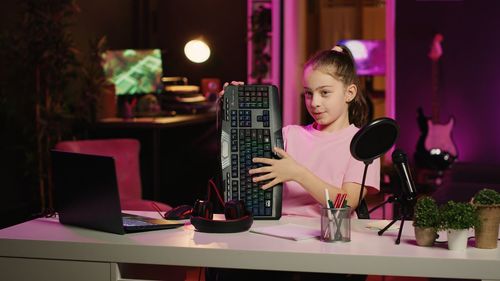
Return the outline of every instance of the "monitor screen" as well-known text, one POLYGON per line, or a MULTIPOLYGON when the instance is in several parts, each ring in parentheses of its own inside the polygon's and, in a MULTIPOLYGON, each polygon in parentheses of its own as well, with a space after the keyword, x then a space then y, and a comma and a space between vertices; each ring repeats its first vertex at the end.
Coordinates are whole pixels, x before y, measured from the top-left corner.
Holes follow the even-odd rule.
POLYGON ((127 49, 125 50, 112 50, 106 51, 103 55, 103 67, 107 79, 115 85, 117 95, 125 95, 142 94, 159 93, 162 89, 161 77, 163 72, 162 67, 162 58, 160 49, 140 50, 127 49))
POLYGON ((338 43, 344 45, 351 51, 355 61, 358 75, 385 75, 385 40, 343 40, 338 43))

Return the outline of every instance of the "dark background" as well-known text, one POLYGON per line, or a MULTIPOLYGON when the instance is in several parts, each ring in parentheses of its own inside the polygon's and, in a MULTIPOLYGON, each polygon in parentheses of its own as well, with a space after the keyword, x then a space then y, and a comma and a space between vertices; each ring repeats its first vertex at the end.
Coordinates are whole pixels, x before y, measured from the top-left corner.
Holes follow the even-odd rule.
MULTIPOLYGON (((246 61, 247 45, 246 36, 247 1, 219 0, 192 0, 172 1, 142 0, 76 1, 81 10, 70 28, 72 37, 77 49, 86 53, 90 39, 106 35, 108 49, 138 49, 161 48, 164 54, 164 76, 186 76, 190 84, 199 85, 202 78, 209 77, 218 78, 222 81, 245 80, 247 66, 246 61), (206 63, 196 64, 188 61, 183 52, 184 45, 190 40, 202 37, 212 49, 211 58, 206 63)), ((199 124, 165 129, 159 131, 161 142, 159 151, 152 151, 153 131, 148 129, 132 130, 95 130, 92 137, 133 137, 141 140, 141 147, 143 194, 145 198, 163 201, 173 206, 181 204, 192 204, 196 198, 202 198, 206 195, 207 179, 216 176, 218 162, 216 152, 217 137, 215 120, 199 124), (153 190, 151 176, 152 153, 157 153, 160 159, 161 187, 160 198, 153 198, 153 190)), ((1 158, 0 211, 0 227, 24 220, 40 212, 40 197, 38 187, 21 184, 24 176, 21 158, 24 154, 22 149, 5 153, 1 158)), ((14 28, 21 18, 21 8, 18 1, 3 1, 0 10, 0 31, 4 32, 14 28)), ((2 134, 2 139, 10 136, 2 134)))
POLYGON ((117 0, 105 1, 87 0, 78 2, 82 10, 75 28, 74 35, 79 45, 84 48, 89 37, 96 35, 107 35, 110 49, 141 48, 159 48, 163 50, 164 76, 186 76, 191 84, 198 85, 203 77, 214 77, 219 78, 223 81, 234 80, 246 80, 246 50, 247 46, 246 35, 246 1, 216 0, 176 0, 172 1, 142 0, 129 0, 123 1, 117 0), (211 48, 211 57, 206 63, 197 64, 189 61, 184 54, 184 46, 189 40, 203 38, 211 48))
MULTIPOLYGON (((449 116, 455 116, 453 138, 458 148, 459 156, 452 178, 460 182, 457 186, 461 191, 447 189, 446 195, 468 194, 479 187, 497 187, 500 182, 497 170, 500 165, 500 112, 497 108, 499 103, 500 81, 496 76, 500 59, 498 52, 500 45, 499 16, 500 2, 491 0, 471 1, 396 1, 396 119, 402 129, 397 145, 412 156, 420 133, 417 124, 417 107, 422 106, 427 115, 431 115, 431 62, 427 56, 430 44, 436 32, 444 34, 443 55, 440 60, 441 81, 440 88, 441 121, 446 122, 449 116)), ((109 49, 140 48, 161 48, 165 55, 165 76, 187 76, 191 84, 198 84, 202 77, 218 77, 221 81, 246 80, 247 57, 246 25, 247 1, 221 0, 184 0, 180 1, 112 0, 108 1, 88 0, 78 2, 82 9, 71 32, 79 48, 84 50, 91 36, 107 36, 109 49), (183 53, 184 43, 201 35, 212 48, 212 57, 204 64, 189 63, 183 53)), ((24 217, 38 207, 32 205, 35 195, 27 194, 29 189, 18 185, 16 179, 23 176, 22 167, 18 167, 14 154, 2 156, 2 172, 0 208, 3 224, 7 216, 16 213, 24 217)), ((0 26, 2 31, 11 28, 19 16, 17 1, 3 1, 0 10, 0 26)), ((168 134, 163 137, 172 139, 178 156, 189 145, 201 144, 197 139, 182 140, 181 134, 168 134)), ((197 165, 182 167, 188 176, 198 174, 203 167, 197 165)), ((194 163, 205 159, 190 156, 188 160, 194 163)), ((10 136, 2 134, 2 139, 10 136)), ((181 185, 173 188, 185 188, 181 185)))
POLYGON ((500 8, 500 1, 397 1, 396 12, 396 118, 402 127, 398 145, 406 151, 413 153, 419 134, 416 118, 417 107, 421 106, 427 115, 431 116, 431 61, 427 56, 434 34, 438 32, 445 36, 442 44, 443 54, 440 60, 440 78, 439 101, 441 112, 441 122, 445 124, 450 116, 454 116, 453 138, 458 149, 460 162, 494 165, 500 165, 500 115, 499 106, 500 79, 498 79, 500 58, 499 52, 500 46, 500 19, 498 15, 500 8))
POLYGON ((395 30, 396 48, 396 119, 401 128, 400 135, 397 146, 407 151, 408 155, 413 155, 420 132, 417 122, 417 108, 422 107, 427 116, 431 116, 432 112, 431 102, 432 90, 431 60, 427 56, 435 33, 441 33, 444 37, 442 44, 443 54, 439 61, 439 87, 438 91, 441 123, 446 123, 452 115, 455 119, 452 136, 458 150, 458 160, 450 169, 444 172, 442 184, 433 189, 433 196, 440 204, 450 200, 468 202, 478 189, 490 188, 500 190, 500 124, 499 98, 500 81, 497 77, 500 58, 500 35, 497 26, 500 26, 500 19, 497 15, 500 10, 500 2, 483 0, 481 1, 396 1, 396 25, 395 30))

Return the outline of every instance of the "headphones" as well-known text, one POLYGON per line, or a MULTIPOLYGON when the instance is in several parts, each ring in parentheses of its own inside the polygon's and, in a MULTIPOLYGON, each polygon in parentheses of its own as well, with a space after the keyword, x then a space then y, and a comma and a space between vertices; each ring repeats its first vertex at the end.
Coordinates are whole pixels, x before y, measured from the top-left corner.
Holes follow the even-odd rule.
POLYGON ((231 233, 247 231, 253 223, 253 216, 246 208, 244 202, 241 200, 231 200, 225 203, 212 179, 210 179, 207 188, 207 200, 196 200, 192 210, 190 221, 197 231, 211 233, 231 233), (220 202, 224 207, 225 220, 213 220, 213 206, 210 201, 210 187, 213 188, 220 202))
POLYGON ((253 223, 253 215, 245 207, 243 200, 232 200, 225 202, 224 207, 225 220, 213 220, 213 207, 211 201, 200 200, 196 200, 190 220, 195 229, 201 232, 214 233, 229 233, 242 232, 248 230, 253 223))

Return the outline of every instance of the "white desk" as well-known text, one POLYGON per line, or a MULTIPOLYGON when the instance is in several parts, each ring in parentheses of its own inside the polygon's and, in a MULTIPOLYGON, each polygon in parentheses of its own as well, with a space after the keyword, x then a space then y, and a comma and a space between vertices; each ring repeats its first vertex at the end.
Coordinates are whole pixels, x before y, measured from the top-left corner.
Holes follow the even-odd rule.
MULTIPOLYGON (((187 224, 182 228, 133 234, 128 234, 123 236, 61 225, 55 219, 38 219, 15 226, 0 230, 0 276, 6 280, 16 280, 29 269, 38 272, 37 279, 55 280, 64 274, 74 274, 76 281, 78 276, 86 276, 81 280, 116 280, 119 274, 116 270, 117 263, 193 266, 315 272, 346 273, 378 275, 487 279, 500 279, 500 249, 484 250, 474 248, 472 243, 465 251, 452 251, 447 249, 445 244, 429 248, 416 246, 414 240, 413 229, 410 222, 405 223, 401 244, 395 245, 396 231, 388 231, 382 236, 378 236, 375 230, 369 230, 363 226, 367 221, 353 221, 352 241, 348 243, 327 243, 314 239, 305 240, 299 242, 247 232, 232 234, 211 234, 195 232, 191 225, 187 224)), ((292 217, 285 217, 278 221, 254 221, 254 227, 290 222, 319 227, 319 221, 315 219, 292 217)))

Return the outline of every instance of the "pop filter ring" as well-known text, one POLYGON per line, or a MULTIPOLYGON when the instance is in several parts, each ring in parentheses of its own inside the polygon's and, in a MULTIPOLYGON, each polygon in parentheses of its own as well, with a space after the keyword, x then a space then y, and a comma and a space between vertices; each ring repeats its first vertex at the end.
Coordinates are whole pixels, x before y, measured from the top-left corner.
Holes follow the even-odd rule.
POLYGON ((383 117, 372 121, 363 127, 354 135, 350 144, 350 150, 353 157, 358 160, 369 164, 373 162, 373 160, 385 154, 394 144, 399 134, 399 127, 394 119, 383 117))

